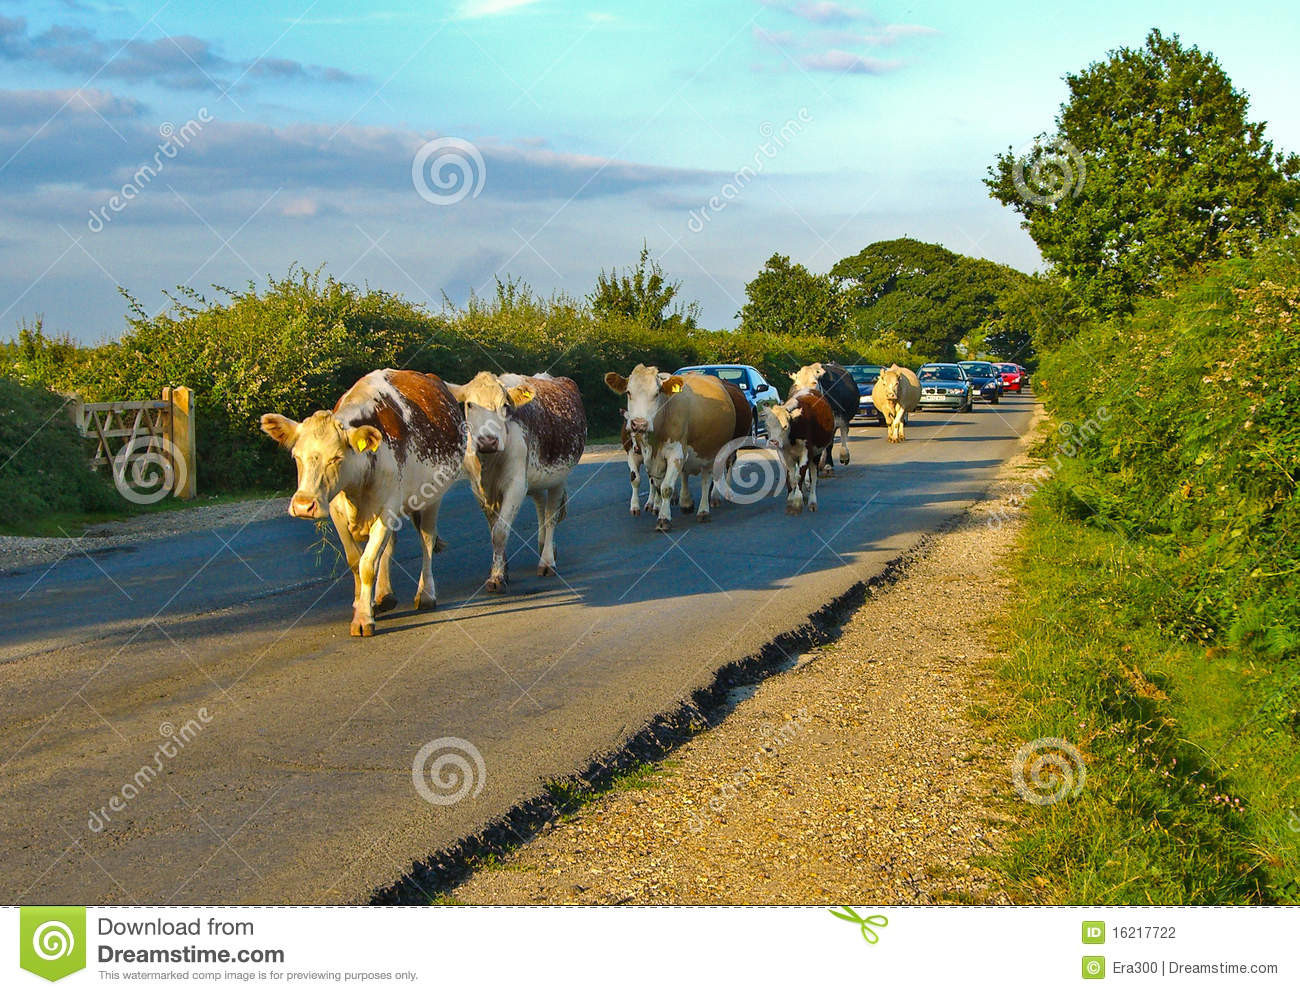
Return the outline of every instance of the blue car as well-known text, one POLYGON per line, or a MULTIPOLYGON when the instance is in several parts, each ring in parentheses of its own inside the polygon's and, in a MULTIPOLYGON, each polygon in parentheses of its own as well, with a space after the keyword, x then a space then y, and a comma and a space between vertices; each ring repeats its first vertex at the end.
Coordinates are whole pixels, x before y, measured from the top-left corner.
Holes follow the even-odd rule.
POLYGON ((876 411, 872 398, 872 392, 882 370, 882 366, 871 364, 861 364, 845 366, 858 388, 860 400, 858 417, 877 420, 883 425, 883 417, 876 411))
POLYGON ((971 382, 962 367, 954 363, 932 363, 924 365, 916 372, 921 386, 920 410, 949 409, 959 412, 972 411, 973 397, 971 382))

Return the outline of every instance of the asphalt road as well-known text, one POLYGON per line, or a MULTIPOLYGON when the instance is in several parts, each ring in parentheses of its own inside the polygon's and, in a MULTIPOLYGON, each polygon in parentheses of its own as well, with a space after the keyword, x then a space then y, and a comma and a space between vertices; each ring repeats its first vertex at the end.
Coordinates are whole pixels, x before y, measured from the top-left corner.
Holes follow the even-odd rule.
POLYGON ((584 461, 571 478, 569 516, 557 532, 560 578, 536 578, 535 516, 530 502, 521 513, 510 555, 512 587, 503 597, 482 592, 491 556, 485 522, 463 482, 444 503, 439 528, 449 547, 434 560, 440 606, 432 613, 411 613, 419 548, 409 529, 399 535, 394 570, 400 610, 380 617, 374 639, 349 638, 351 582, 310 524, 286 518, 160 539, 0 575, 0 594, 11 622, 0 641, 0 901, 16 904, 359 903, 420 860, 475 831, 553 779, 579 770, 700 687, 723 665, 758 651, 977 499, 1030 420, 1033 399, 1011 397, 965 415, 917 414, 904 445, 890 446, 875 425, 854 427, 851 465, 821 484, 819 512, 786 517, 782 498, 718 508, 706 525, 679 514, 668 537, 653 532, 653 519, 629 517, 626 466, 620 458, 584 461), (411 767, 422 746, 445 737, 465 740, 482 756, 468 759, 472 789, 453 779, 416 791, 411 767))

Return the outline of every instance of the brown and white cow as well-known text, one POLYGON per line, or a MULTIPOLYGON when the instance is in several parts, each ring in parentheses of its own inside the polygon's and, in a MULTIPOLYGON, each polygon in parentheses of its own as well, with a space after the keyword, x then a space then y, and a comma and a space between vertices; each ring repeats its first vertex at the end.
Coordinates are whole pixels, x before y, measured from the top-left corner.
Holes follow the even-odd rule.
POLYGON ((419 531, 423 554, 415 609, 436 607, 436 594, 431 565, 437 542, 437 516, 441 499, 461 474, 465 448, 463 417, 454 399, 439 376, 386 368, 365 375, 339 399, 332 411, 318 411, 299 423, 274 412, 262 415, 260 428, 292 453, 297 469, 297 488, 289 504, 289 514, 306 519, 332 518, 354 577, 354 608, 350 631, 353 636, 374 635, 374 610, 391 606, 392 593, 387 571, 392 535, 408 516, 419 531), (375 602, 377 567, 380 582, 378 607, 375 602))
POLYGON ((873 404, 887 425, 887 436, 891 443, 905 441, 905 420, 908 413, 916 410, 920 402, 921 390, 919 380, 913 371, 894 364, 880 374, 873 389, 872 396, 873 404))
MULTIPOLYGON (((793 383, 786 399, 792 398, 802 390, 818 390, 831 408, 836 428, 840 434, 839 462, 846 465, 851 461, 847 444, 851 421, 859 412, 860 396, 856 383, 845 367, 830 361, 810 364, 789 375, 793 383)), ((833 463, 829 446, 825 452, 818 472, 825 476, 833 476, 833 463)))
POLYGON ((785 465, 787 495, 786 514, 800 514, 805 505, 809 511, 817 511, 817 468, 822 456, 833 444, 836 426, 833 410, 822 394, 815 390, 802 390, 783 405, 774 405, 764 408, 762 415, 767 429, 769 446, 778 450, 785 465))
POLYGON ((556 573, 555 528, 566 516, 566 479, 583 454, 588 426, 578 385, 571 379, 540 374, 531 377, 481 372, 466 385, 447 385, 457 401, 463 405, 470 443, 464 456, 467 475, 489 523, 494 556, 486 590, 504 592, 507 583, 506 542, 525 495, 533 498, 538 514, 539 577, 556 573))
POLYGON ((656 528, 666 532, 671 526, 671 501, 682 477, 700 472, 702 480, 696 519, 702 522, 710 520, 714 461, 721 449, 733 440, 736 421, 734 402, 721 381, 714 377, 693 373, 662 378, 657 368, 638 364, 627 377, 611 372, 604 377, 611 390, 628 398, 627 426, 632 436, 641 442, 658 514, 656 528))

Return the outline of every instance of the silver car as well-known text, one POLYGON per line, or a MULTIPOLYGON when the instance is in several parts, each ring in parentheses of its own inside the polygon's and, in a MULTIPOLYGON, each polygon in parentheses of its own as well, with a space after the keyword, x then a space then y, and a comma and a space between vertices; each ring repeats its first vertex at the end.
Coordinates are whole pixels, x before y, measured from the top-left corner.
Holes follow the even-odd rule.
POLYGON ((930 363, 922 366, 917 372, 921 387, 920 410, 952 410, 960 412, 972 411, 973 394, 971 381, 962 367, 954 363, 930 363))

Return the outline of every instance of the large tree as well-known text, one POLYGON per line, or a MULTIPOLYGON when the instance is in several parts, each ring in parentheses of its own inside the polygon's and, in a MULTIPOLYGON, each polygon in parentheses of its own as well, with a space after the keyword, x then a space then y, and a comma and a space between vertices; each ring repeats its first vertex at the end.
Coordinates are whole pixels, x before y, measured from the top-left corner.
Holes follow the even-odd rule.
POLYGON ((1093 312, 1108 314, 1129 310, 1133 298, 1200 261, 1250 253, 1263 237, 1286 229, 1300 198, 1300 158, 1278 154, 1264 135, 1264 124, 1248 120, 1248 96, 1235 89, 1214 56, 1152 29, 1142 49, 1120 48, 1082 71, 1065 77, 1069 94, 1056 119, 1056 133, 1041 136, 1023 153, 1008 152, 998 157, 985 181, 994 197, 1023 215, 1023 224, 1045 258, 1093 312))
POLYGON ((848 309, 838 281, 830 276, 812 273, 802 264, 792 263, 788 256, 773 254, 756 277, 746 285, 746 302, 737 316, 746 330, 779 334, 836 336, 844 333, 848 319, 848 309))
POLYGON ((613 267, 608 274, 603 269, 598 276, 596 286, 587 299, 594 312, 601 316, 620 315, 640 321, 653 328, 672 328, 693 329, 697 326, 700 310, 699 302, 683 303, 680 299, 681 280, 673 281, 668 278, 657 260, 651 259, 648 247, 644 242, 637 265, 620 273, 613 267))
POLYGON ((999 299, 1013 286, 1027 279, 1022 273, 1004 265, 955 253, 940 245, 904 238, 874 243, 835 264, 830 274, 844 282, 844 291, 853 309, 853 321, 860 336, 872 341, 891 335, 912 343, 912 350, 922 357, 951 359, 957 343, 984 324, 995 310, 999 299))

